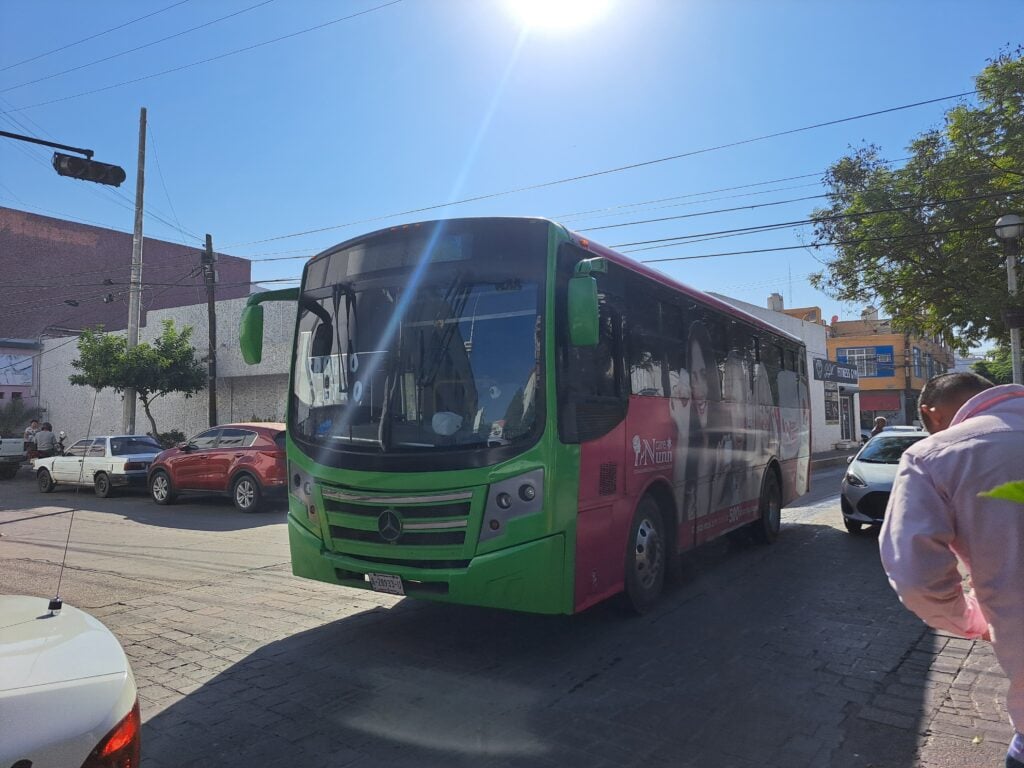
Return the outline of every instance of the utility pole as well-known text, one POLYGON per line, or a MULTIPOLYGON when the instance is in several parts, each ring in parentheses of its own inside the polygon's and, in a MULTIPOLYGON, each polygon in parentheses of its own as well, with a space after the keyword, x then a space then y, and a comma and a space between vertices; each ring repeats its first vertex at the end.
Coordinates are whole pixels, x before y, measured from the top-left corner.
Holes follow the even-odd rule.
POLYGON ((218 424, 217 410, 217 391, 216 386, 217 378, 216 355, 217 343, 216 326, 215 287, 217 278, 216 263, 216 255, 213 250, 211 234, 206 234, 205 241, 205 251, 202 258, 202 266, 207 295, 209 349, 208 354, 208 415, 210 428, 218 424))
MULTIPOLYGON (((137 346, 141 311, 141 290, 143 235, 143 209, 146 130, 146 107, 140 109, 140 120, 135 208, 129 300, 129 313, 127 331, 127 346, 129 350, 137 346)), ((123 430, 125 434, 135 434, 136 417, 136 392, 134 388, 125 388, 123 411, 123 430)))

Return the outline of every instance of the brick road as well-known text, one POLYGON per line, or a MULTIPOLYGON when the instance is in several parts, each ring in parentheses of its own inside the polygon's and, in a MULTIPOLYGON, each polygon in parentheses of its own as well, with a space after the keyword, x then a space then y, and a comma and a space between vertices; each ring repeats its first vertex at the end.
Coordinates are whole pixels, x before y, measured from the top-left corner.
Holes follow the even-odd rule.
MULTIPOLYGON (((987 645, 934 634, 898 605, 879 567, 874 537, 851 537, 839 528, 835 496, 785 512, 785 533, 773 548, 720 542, 688 557, 683 579, 651 615, 628 619, 609 604, 575 617, 543 617, 407 601, 298 580, 291 576, 285 559, 140 594, 114 604, 87 606, 119 636, 133 663, 144 711, 144 767, 207 766, 640 766, 894 767, 1000 766, 1010 732, 1002 702, 1006 684, 987 645)), ((0 573, 0 587, 9 592, 10 569, 23 567, 19 522, 1 526, 0 554, 19 553, 0 573)), ((272 520, 259 534, 272 539, 283 526, 272 520)), ((233 531, 225 541, 246 542, 248 531, 233 531)), ((32 512, 0 512, 0 523, 32 512)))

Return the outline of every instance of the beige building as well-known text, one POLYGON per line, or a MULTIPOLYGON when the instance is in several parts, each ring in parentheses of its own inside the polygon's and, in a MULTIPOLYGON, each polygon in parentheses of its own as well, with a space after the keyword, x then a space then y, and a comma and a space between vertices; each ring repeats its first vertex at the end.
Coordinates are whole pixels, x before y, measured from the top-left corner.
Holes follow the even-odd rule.
POLYGON ((875 416, 884 416, 890 425, 912 424, 917 420, 916 401, 925 382, 934 375, 953 370, 955 363, 954 352, 941 339, 921 336, 893 330, 890 319, 880 319, 875 308, 867 307, 858 321, 832 321, 827 345, 829 359, 858 368, 860 390, 860 428, 870 428, 875 416))

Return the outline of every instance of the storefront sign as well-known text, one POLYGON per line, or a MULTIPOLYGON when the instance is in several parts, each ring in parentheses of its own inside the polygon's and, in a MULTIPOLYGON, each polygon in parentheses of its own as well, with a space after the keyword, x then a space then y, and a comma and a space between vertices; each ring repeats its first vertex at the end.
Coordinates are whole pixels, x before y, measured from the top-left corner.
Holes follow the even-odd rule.
POLYGON ((858 376, 857 367, 838 363, 830 360, 818 358, 814 358, 813 363, 813 378, 820 381, 833 382, 848 384, 858 384, 858 376))

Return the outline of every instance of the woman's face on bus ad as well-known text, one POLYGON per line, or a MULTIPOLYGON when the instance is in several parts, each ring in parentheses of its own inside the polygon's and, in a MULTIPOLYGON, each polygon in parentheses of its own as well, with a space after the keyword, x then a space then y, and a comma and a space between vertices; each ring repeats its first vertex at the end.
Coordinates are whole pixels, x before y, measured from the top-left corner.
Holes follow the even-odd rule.
POLYGON ((707 427, 707 408, 708 384, 706 364, 701 346, 696 339, 691 339, 690 346, 690 365, 691 387, 693 406, 697 411, 699 423, 702 429, 707 427))

